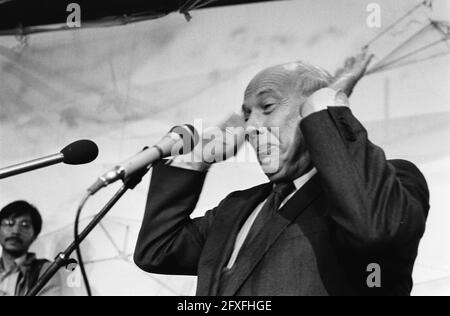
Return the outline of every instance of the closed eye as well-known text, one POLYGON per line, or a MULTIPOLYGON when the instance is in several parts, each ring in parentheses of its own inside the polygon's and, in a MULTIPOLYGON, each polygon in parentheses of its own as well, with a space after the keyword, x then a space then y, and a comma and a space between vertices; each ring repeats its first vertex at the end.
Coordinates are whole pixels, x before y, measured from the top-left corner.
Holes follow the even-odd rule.
POLYGON ((265 112, 269 112, 270 111, 274 109, 272 108, 274 108, 276 104, 272 103, 269 103, 264 105, 263 104, 262 108, 265 112))
POLYGON ((249 119, 251 113, 249 112, 251 111, 243 111, 242 114, 245 122, 247 122, 249 119))

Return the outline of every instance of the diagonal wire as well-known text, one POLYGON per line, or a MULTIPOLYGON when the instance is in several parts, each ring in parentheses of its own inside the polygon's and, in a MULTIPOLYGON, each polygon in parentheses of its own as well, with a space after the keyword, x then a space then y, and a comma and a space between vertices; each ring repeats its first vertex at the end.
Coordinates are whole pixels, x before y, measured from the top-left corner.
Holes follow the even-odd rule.
POLYGON ((126 251, 128 247, 128 243, 130 231, 130 228, 127 224, 126 228, 124 240, 123 246, 122 253, 126 253, 126 251))
MULTIPOLYGON (((409 57, 421 52, 438 45, 441 43, 445 42, 445 38, 440 40, 436 41, 425 46, 421 48, 415 50, 409 53, 398 58, 379 67, 376 67, 369 72, 368 73, 368 74, 373 73, 384 70, 385 69, 392 65, 401 61, 409 57)), ((450 53, 450 52, 446 52, 448 53, 444 53, 444 55, 450 53)))
POLYGON ((109 232, 106 229, 102 223, 99 224, 99 225, 111 243, 116 250, 119 256, 123 253, 121 251, 120 249, 113 239, 109 232))
POLYGON ((433 21, 431 21, 432 26, 439 32, 442 34, 443 38, 444 39, 446 44, 449 48, 450 50, 450 43, 446 40, 449 40, 450 38, 450 25, 447 25, 446 27, 446 31, 445 31, 438 26, 439 22, 433 21))
POLYGON ((383 31, 381 32, 377 35, 365 45, 362 47, 366 48, 368 47, 399 24, 401 22, 411 15, 420 8, 429 4, 429 1, 425 0, 415 6, 410 10, 403 16, 390 25, 383 31))
POLYGON ((105 258, 101 258, 93 260, 86 260, 85 263, 88 264, 93 264, 106 262, 113 261, 119 261, 121 260, 129 262, 130 261, 129 259, 133 256, 132 252, 131 254, 126 254, 118 256, 107 257, 105 258))
POLYGON ((116 261, 122 260, 122 257, 120 256, 115 256, 111 257, 103 258, 92 260, 87 260, 86 259, 85 264, 88 265, 100 263, 108 262, 112 261, 116 261))
POLYGON ((431 23, 445 38, 449 38, 450 36, 450 25, 447 25, 445 26, 446 30, 445 32, 439 25, 440 24, 444 24, 444 22, 440 21, 431 21, 431 23))
POLYGON ((442 53, 436 54, 431 56, 400 64, 395 66, 383 68, 379 68, 375 70, 373 70, 367 73, 366 75, 371 75, 382 71, 386 71, 395 69, 407 66, 434 59, 450 55, 450 52, 444 52, 442 53))
POLYGON ((401 50, 406 46, 415 38, 426 32, 431 28, 433 27, 430 23, 422 28, 411 36, 396 48, 393 50, 383 58, 382 59, 379 63, 374 66, 373 66, 371 71, 382 67, 382 63, 401 50))
POLYGON ((400 50, 404 48, 406 46, 416 38, 430 30, 433 27, 431 23, 429 23, 419 30, 412 35, 396 48, 392 51, 386 56, 385 55, 384 59, 388 59, 389 58, 400 50))

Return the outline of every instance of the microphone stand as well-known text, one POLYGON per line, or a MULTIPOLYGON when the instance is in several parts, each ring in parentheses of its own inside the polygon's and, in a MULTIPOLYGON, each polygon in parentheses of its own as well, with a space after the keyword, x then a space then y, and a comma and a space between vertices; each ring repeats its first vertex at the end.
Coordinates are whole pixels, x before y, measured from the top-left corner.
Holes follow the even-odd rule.
POLYGON ((0 169, 0 179, 6 178, 20 174, 37 169, 42 168, 56 164, 64 161, 64 155, 60 153, 42 158, 11 166, 0 169))
POLYGON ((77 264, 76 260, 70 258, 71 255, 75 250, 86 238, 92 230, 96 227, 112 208, 129 189, 133 190, 142 180, 146 173, 150 170, 150 166, 139 171, 126 178, 123 185, 107 203, 103 208, 92 220, 84 230, 79 235, 78 243, 75 241, 63 252, 59 254, 49 268, 45 272, 34 287, 28 292, 26 296, 36 296, 62 267, 77 264))

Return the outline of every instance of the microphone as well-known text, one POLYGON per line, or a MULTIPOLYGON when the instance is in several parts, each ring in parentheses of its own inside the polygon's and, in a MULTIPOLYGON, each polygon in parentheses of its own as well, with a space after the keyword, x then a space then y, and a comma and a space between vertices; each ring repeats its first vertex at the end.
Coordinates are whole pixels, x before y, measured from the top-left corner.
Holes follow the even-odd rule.
POLYGON ((78 165, 90 163, 96 159, 98 155, 98 148, 96 144, 89 140, 80 140, 69 145, 60 151, 60 153, 29 161, 24 163, 18 164, 1 169, 0 170, 0 179, 10 177, 16 175, 62 162, 71 165, 78 165))
POLYGON ((192 151, 199 141, 199 137, 198 133, 192 125, 186 124, 173 127, 167 135, 162 138, 156 145, 150 148, 146 148, 135 156, 114 167, 110 170, 98 178, 96 182, 88 189, 88 194, 93 195, 95 194, 101 189, 119 180, 124 180, 128 178, 136 172, 145 168, 149 169, 154 162, 166 157, 186 154, 192 151))

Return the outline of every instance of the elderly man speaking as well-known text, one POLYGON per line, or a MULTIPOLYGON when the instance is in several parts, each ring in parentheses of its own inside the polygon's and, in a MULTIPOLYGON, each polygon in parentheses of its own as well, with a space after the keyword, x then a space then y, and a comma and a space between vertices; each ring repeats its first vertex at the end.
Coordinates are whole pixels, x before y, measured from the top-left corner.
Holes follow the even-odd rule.
MULTIPOLYGON (((367 132, 350 110, 347 97, 364 74, 372 58, 365 52, 349 60, 333 79, 325 70, 299 62, 272 67, 259 73, 249 84, 242 109, 247 138, 256 150, 259 161, 270 182, 247 190, 232 193, 215 208, 199 218, 189 218, 198 200, 211 162, 210 157, 203 157, 203 162, 190 162, 179 159, 163 162, 154 167, 145 214, 134 257, 136 264, 145 271, 153 273, 198 276, 197 294, 201 296, 346 295, 409 295, 412 289, 412 272, 420 240, 424 233, 429 206, 429 194, 426 181, 421 173, 412 163, 402 160, 387 160, 383 150, 369 141, 367 132), (276 140, 261 145, 257 138, 276 129, 272 136, 276 140)), ((231 152, 235 152, 234 144, 225 144, 231 152)))

